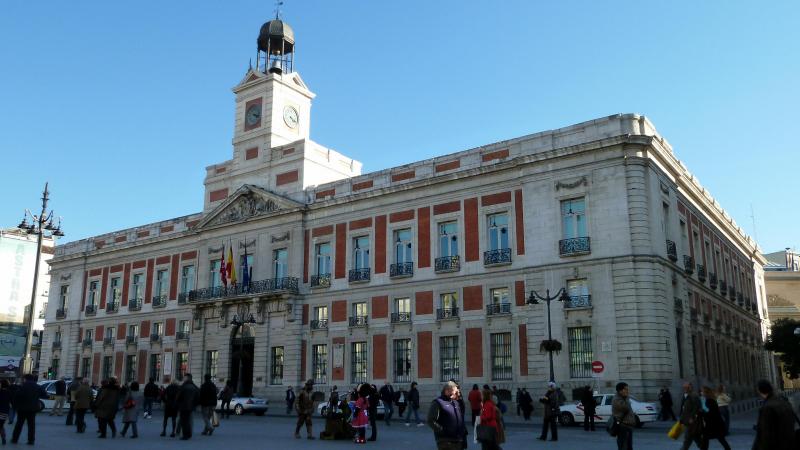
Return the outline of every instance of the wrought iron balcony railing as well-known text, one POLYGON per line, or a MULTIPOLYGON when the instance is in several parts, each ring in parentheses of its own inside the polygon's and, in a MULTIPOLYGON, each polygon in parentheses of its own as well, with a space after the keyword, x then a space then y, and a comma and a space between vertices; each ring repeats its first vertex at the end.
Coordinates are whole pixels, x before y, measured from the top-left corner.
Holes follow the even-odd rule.
POLYGON ((331 283, 331 273, 324 274, 312 275, 310 281, 310 286, 313 288, 322 287, 326 287, 324 288, 330 287, 331 283))
POLYGON ((683 312, 683 300, 677 297, 674 297, 674 308, 676 311, 683 312))
POLYGON ((727 282, 724 280, 722 280, 719 285, 720 293, 722 296, 726 296, 727 294, 727 282))
POLYGON ((176 340, 188 340, 190 335, 189 331, 178 331, 176 334, 176 340))
POLYGON ((52 350, 59 349, 62 347, 62 343, 59 339, 59 341, 53 341, 52 344, 52 350))
POLYGON ((441 308, 437 309, 436 316, 437 320, 454 319, 459 319, 459 310, 456 306, 451 308, 441 308))
POLYGON ((511 248, 504 248, 500 249, 491 250, 484 252, 484 265, 487 266, 511 264, 511 248))
POLYGON ((96 315, 97 311, 97 306, 92 304, 93 305, 86 305, 84 311, 85 311, 85 315, 90 316, 96 315))
POLYGON ((310 321, 310 326, 312 330, 328 329, 328 319, 314 319, 310 321))
POLYGON ((126 344, 135 344, 138 342, 138 338, 135 336, 126 336, 126 344))
POLYGON ((161 338, 162 337, 158 334, 151 334, 150 337, 150 342, 153 343, 160 342, 161 338))
POLYGON ((352 316, 350 317, 349 318, 349 326, 352 327, 363 327, 367 326, 367 320, 368 320, 367 316, 352 316))
POLYGON ((731 283, 728 287, 729 293, 729 297, 731 301, 734 301, 736 298, 736 290, 734 285, 732 284, 731 283))
POLYGON ((152 307, 155 308, 161 308, 166 307, 167 303, 167 296, 165 295, 161 295, 157 296, 152 297, 152 307))
POLYGON ((697 272, 699 281, 704 282, 706 281, 706 270, 705 266, 701 264, 697 264, 697 272))
POLYGON ((348 281, 352 283, 361 282, 366 282, 370 281, 371 273, 371 269, 367 267, 368 268, 363 268, 353 269, 349 270, 348 277, 348 281))
POLYGON ((564 308, 588 308, 592 306, 591 301, 591 295, 577 295, 575 296, 569 296, 569 299, 564 303, 564 308))
POLYGON ((494 315, 502 315, 511 313, 510 303, 496 303, 492 304, 486 304, 486 312, 487 316, 494 315))
POLYGON ((666 240, 667 254, 668 258, 672 261, 674 262, 678 260, 678 258, 676 246, 675 242, 671 240, 666 240))
POLYGON ((226 287, 222 286, 210 287, 193 290, 188 293, 188 302, 196 302, 213 299, 243 296, 268 293, 281 293, 283 292, 298 293, 298 279, 295 277, 283 277, 263 280, 252 282, 247 285, 239 284, 226 287))
POLYGON ((455 272, 460 270, 460 258, 457 254, 453 256, 440 257, 435 259, 435 272, 440 273, 455 272))
POLYGON ((709 284, 712 290, 713 289, 717 289, 718 283, 717 275, 713 272, 709 272, 709 284))
POLYGON ((106 346, 113 346, 114 342, 114 338, 112 337, 105 337, 103 340, 103 345, 106 346))
POLYGON ((141 310, 142 304, 142 299, 138 298, 134 298, 129 300, 128 306, 128 310, 131 311, 136 311, 141 310))
POLYGON ((736 297, 738 305, 743 307, 745 305, 744 298, 743 294, 740 292, 738 292, 736 297))
POLYGON ((62 319, 66 318, 67 313, 67 309, 65 308, 58 308, 56 311, 56 319, 62 319))
POLYGON ((590 237, 578 237, 576 238, 563 239, 559 241, 559 254, 562 256, 569 256, 590 253, 590 237))
POLYGON ((689 255, 684 255, 684 269, 686 274, 693 274, 694 270, 694 258, 689 255))
POLYGON ((84 338, 82 341, 82 346, 85 347, 91 347, 93 344, 93 340, 90 338, 84 338))
POLYGON ((407 323, 411 322, 411 313, 409 312, 396 312, 391 314, 391 322, 394 323, 407 323))
POLYGON ((189 293, 187 292, 182 292, 178 294, 178 296, 177 301, 179 305, 183 305, 187 303, 188 301, 189 293))
POLYGON ((390 265, 390 277, 395 278, 409 277, 413 276, 414 265, 413 262, 406 262, 404 263, 396 263, 390 265))
POLYGON ((117 302, 110 302, 106 304, 106 313, 114 313, 118 312, 119 308, 119 303, 117 302))

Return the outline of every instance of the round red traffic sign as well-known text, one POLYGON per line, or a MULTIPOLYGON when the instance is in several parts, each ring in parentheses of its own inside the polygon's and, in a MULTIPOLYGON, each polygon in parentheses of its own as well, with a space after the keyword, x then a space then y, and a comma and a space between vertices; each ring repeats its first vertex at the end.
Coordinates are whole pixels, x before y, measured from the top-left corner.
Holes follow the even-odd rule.
POLYGON ((591 365, 592 372, 596 374, 599 374, 603 372, 604 368, 604 364, 600 361, 593 361, 591 365))

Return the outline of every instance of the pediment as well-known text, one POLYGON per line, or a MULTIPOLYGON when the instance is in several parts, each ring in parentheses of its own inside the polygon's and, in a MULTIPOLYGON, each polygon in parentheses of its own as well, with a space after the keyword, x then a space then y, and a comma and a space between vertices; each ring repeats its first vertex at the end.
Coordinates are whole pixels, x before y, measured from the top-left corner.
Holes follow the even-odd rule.
POLYGON ((213 210, 193 228, 198 231, 206 228, 241 222, 255 218, 268 216, 300 208, 305 205, 293 200, 254 185, 245 184, 213 210))
POLYGON ((251 67, 244 76, 234 89, 259 79, 266 77, 266 75, 256 70, 251 67))

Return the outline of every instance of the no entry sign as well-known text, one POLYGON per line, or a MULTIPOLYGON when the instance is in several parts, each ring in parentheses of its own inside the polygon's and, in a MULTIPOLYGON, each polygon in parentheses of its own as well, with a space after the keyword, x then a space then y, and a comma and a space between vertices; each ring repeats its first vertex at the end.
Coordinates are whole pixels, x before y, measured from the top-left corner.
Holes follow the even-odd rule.
POLYGON ((593 373, 596 374, 601 374, 604 370, 604 364, 600 361, 593 361, 591 364, 591 368, 593 373))

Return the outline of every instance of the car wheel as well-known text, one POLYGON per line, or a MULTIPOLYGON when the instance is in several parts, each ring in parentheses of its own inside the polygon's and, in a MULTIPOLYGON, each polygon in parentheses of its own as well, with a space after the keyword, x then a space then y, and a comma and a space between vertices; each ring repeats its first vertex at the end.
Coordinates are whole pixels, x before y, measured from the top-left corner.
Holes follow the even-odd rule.
POLYGON ((234 414, 237 415, 241 415, 244 413, 244 409, 242 405, 240 404, 236 404, 234 408, 234 414))
POLYGON ((40 399, 39 401, 39 412, 41 412, 45 409, 45 405, 40 399))
POLYGON ((642 423, 637 415, 635 418, 636 423, 635 424, 636 428, 642 428, 644 425, 644 423, 642 423))
POLYGON ((574 425, 575 421, 573 416, 570 412, 565 412, 560 415, 561 422, 563 426, 570 426, 574 425))

